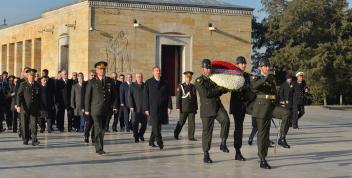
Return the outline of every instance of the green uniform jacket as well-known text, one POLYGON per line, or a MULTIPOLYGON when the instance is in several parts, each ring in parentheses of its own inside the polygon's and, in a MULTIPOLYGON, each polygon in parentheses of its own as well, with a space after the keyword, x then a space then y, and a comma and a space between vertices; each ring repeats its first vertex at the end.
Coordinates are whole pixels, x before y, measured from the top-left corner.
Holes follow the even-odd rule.
POLYGON ((99 116, 105 116, 111 114, 114 108, 117 108, 117 101, 114 90, 116 90, 116 89, 113 84, 114 81, 110 78, 106 77, 103 80, 103 82, 98 79, 93 79, 88 81, 88 83, 86 87, 85 98, 85 112, 89 112, 92 114, 90 115, 99 116))
POLYGON ((176 109, 180 109, 182 113, 196 113, 198 109, 196 87, 192 84, 187 85, 186 83, 183 83, 178 86, 176 96, 176 109), (187 95, 187 94, 189 95, 185 98, 181 98, 184 96, 182 95, 187 95), (181 85, 183 87, 183 91, 181 87, 181 85), (184 94, 183 92, 184 89, 184 94))
POLYGON ((17 104, 21 109, 21 113, 33 116, 38 117, 40 116, 41 102, 41 92, 40 88, 41 88, 39 83, 35 82, 34 81, 32 85, 27 81, 21 83, 17 92, 16 102, 17 104))
POLYGON ((223 107, 222 102, 221 104, 220 96, 227 92, 216 85, 207 77, 203 75, 196 79, 196 81, 195 85, 199 94, 200 100, 200 117, 204 118, 216 116, 220 107, 223 107))
MULTIPOLYGON (((276 84, 276 80, 274 76, 274 75, 269 74, 271 75, 265 76, 253 76, 251 79, 251 89, 258 95, 277 95, 276 84)), ((262 119, 267 117, 275 106, 275 101, 266 99, 256 98, 252 104, 253 106, 253 111, 252 116, 256 118, 262 119)))

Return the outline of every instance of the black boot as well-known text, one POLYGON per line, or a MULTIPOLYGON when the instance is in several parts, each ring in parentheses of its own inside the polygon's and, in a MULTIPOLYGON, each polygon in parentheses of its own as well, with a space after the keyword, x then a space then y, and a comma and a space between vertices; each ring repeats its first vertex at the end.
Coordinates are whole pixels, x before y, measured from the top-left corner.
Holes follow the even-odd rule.
POLYGON ((139 138, 137 137, 135 137, 135 143, 139 143, 139 138))
POLYGON ((178 121, 175 129, 174 132, 174 138, 177 140, 179 140, 179 135, 182 128, 179 122, 178 121))
POLYGON ((206 163, 212 163, 213 162, 210 157, 208 152, 206 152, 205 151, 204 156, 203 162, 206 163))
POLYGON ((37 140, 33 140, 35 141, 32 141, 32 146, 36 146, 40 144, 41 143, 37 140))
POLYGON ((222 139, 221 145, 220 146, 220 150, 224 152, 229 153, 229 149, 227 147, 226 143, 226 139, 222 139))
POLYGON ((89 143, 89 141, 88 137, 85 137, 84 141, 85 143, 89 143))
POLYGON ((235 160, 244 161, 245 161, 245 159, 241 153, 242 152, 238 149, 236 149, 236 151, 235 160))
POLYGON ((282 146, 284 148, 290 148, 290 144, 289 146, 286 140, 285 136, 281 136, 279 140, 278 141, 278 145, 282 146))
POLYGON ((265 159, 266 158, 262 158, 260 161, 260 168, 267 169, 271 169, 271 167, 267 162, 265 159))
POLYGON ((152 147, 158 147, 153 143, 155 142, 149 142, 149 146, 152 147))

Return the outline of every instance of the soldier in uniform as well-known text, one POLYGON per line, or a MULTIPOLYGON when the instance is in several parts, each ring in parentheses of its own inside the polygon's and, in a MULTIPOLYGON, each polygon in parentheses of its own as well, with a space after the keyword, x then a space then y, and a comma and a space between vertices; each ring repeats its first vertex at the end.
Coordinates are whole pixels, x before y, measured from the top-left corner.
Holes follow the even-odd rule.
POLYGON ((252 91, 256 93, 256 98, 253 102, 253 111, 252 115, 256 120, 257 125, 258 129, 257 139, 258 151, 258 155, 260 159, 260 167, 266 169, 271 169, 270 165, 267 163, 266 158, 268 151, 269 144, 270 126, 272 117, 282 120, 280 131, 280 138, 278 144, 285 148, 290 148, 286 141, 286 135, 288 131, 289 127, 290 111, 280 106, 277 106, 276 95, 277 95, 276 86, 276 79, 274 75, 270 73, 270 64, 268 60, 263 60, 259 62, 259 67, 261 74, 252 77, 250 84, 252 91))
POLYGON ((21 116, 21 120, 23 144, 27 145, 30 138, 30 132, 32 139, 32 145, 34 146, 39 145, 39 141, 37 139, 37 118, 40 116, 41 102, 40 84, 34 81, 36 72, 38 72, 34 69, 28 69, 27 72, 27 81, 22 82, 17 93, 17 99, 16 97, 18 108, 17 106, 17 111, 21 116))
POLYGON ((174 136, 177 141, 179 139, 179 135, 188 117, 188 139, 191 141, 197 141, 194 137, 195 127, 195 116, 197 112, 198 107, 197 100, 196 88, 195 87, 191 82, 192 80, 193 72, 189 71, 187 71, 183 73, 185 77, 185 82, 179 85, 177 89, 176 100, 176 108, 179 113, 179 120, 174 131, 174 136))
POLYGON ((220 96, 228 92, 222 87, 217 86, 210 80, 209 76, 211 75, 212 69, 211 61, 208 59, 204 59, 202 62, 202 76, 198 77, 195 83, 196 88, 199 94, 200 100, 200 116, 202 120, 203 129, 202 134, 202 146, 204 154, 204 160, 203 158, 204 163, 213 163, 210 157, 209 152, 211 145, 212 135, 214 124, 214 120, 217 120, 221 125, 221 132, 220 136, 222 140, 221 142, 220 149, 224 152, 229 152, 227 147, 226 142, 228 136, 230 123, 228 115, 222 103, 221 104, 220 96))
POLYGON ((293 114, 292 121, 292 125, 293 129, 298 129, 298 120, 305 114, 305 110, 304 106, 306 101, 305 95, 308 90, 306 86, 306 84, 304 80, 304 74, 303 72, 299 72, 296 74, 297 80, 298 81, 293 82, 293 95, 292 110, 293 114))
MULTIPOLYGON (((17 80, 16 85, 15 92, 16 90, 15 94, 16 98, 14 104, 15 109, 17 110, 18 105, 17 102, 17 96, 19 88, 21 84, 22 83, 26 81, 27 81, 27 71, 31 69, 29 67, 25 67, 21 72, 21 78, 17 80)), ((21 120, 22 120, 20 116, 19 128, 19 132, 18 132, 20 139, 23 135, 22 126, 21 120)), ((19 112, 16 113, 20 114, 19 112)))
POLYGON ((255 94, 251 92, 250 87, 250 74, 246 72, 245 73, 247 63, 245 58, 243 56, 239 56, 236 60, 236 64, 243 72, 243 76, 245 79, 245 83, 243 87, 242 87, 240 91, 235 91, 231 92, 230 107, 229 111, 233 116, 234 121, 235 125, 234 136, 234 147, 236 151, 235 158, 235 160, 244 161, 246 159, 242 156, 241 152, 243 133, 243 124, 246 112, 246 107, 249 102, 255 98, 255 94))
POLYGON ((107 62, 102 61, 95 64, 96 71, 97 77, 89 81, 86 87, 85 96, 85 114, 92 117, 94 122, 94 128, 95 136, 94 134, 96 152, 100 155, 105 154, 104 147, 104 135, 108 118, 111 114, 117 108, 114 93, 115 95, 114 89, 115 90, 113 83, 114 81, 110 78, 106 77, 106 72, 107 62))

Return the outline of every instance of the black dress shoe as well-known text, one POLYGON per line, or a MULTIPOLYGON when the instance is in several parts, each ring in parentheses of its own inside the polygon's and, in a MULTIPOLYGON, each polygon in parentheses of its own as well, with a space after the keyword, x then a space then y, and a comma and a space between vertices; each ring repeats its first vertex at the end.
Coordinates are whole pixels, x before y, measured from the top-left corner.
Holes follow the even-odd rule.
POLYGON ((139 137, 140 140, 144 142, 145 140, 143 136, 139 137))
POLYGON ((149 146, 154 147, 158 147, 153 143, 149 143, 149 146))
POLYGON ((278 142, 278 145, 282 146, 284 148, 290 148, 290 145, 288 145, 285 138, 280 138, 278 142))
POLYGON ((24 141, 23 143, 24 145, 28 145, 28 141, 24 141))
POLYGON ((44 130, 40 130, 40 133, 44 133, 44 130))
POLYGON ((194 138, 190 138, 189 141, 196 141, 198 140, 194 138))
POLYGON ((235 159, 236 160, 241 161, 245 161, 246 160, 241 153, 242 152, 236 152, 235 159))
POLYGON ((206 163, 210 164, 213 163, 213 162, 210 157, 209 155, 210 154, 206 152, 205 154, 204 152, 204 155, 203 162, 206 163))
POLYGON ((139 143, 139 138, 137 137, 135 137, 135 143, 139 143))
POLYGON ((226 144, 221 144, 220 146, 220 150, 226 153, 229 153, 229 149, 228 149, 226 144))
POLYGON ((85 143, 89 143, 89 139, 87 138, 85 138, 84 141, 85 143))
POLYGON ((113 129, 113 132, 118 132, 117 129, 113 129))
POLYGON ((164 147, 163 142, 159 142, 158 145, 160 150, 164 149, 164 147))
POLYGON ((32 146, 36 146, 40 144, 41 143, 37 140, 32 142, 32 146))
POLYGON ((248 145, 252 145, 253 141, 254 140, 250 139, 248 141, 248 145))
POLYGON ((267 162, 265 159, 261 159, 260 164, 260 168, 267 169, 271 169, 271 167, 267 162))
POLYGON ((106 152, 102 150, 98 151, 95 152, 99 155, 107 154, 106 153, 106 152))
POLYGON ((13 130, 13 133, 17 133, 17 130, 13 130))

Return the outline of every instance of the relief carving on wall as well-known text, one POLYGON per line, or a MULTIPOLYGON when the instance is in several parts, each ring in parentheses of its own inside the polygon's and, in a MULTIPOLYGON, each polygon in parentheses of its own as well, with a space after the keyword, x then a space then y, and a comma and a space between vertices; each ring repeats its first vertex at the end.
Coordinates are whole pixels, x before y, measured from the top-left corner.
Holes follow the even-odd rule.
POLYGON ((115 34, 110 37, 107 43, 106 48, 106 56, 108 64, 109 64, 107 70, 108 72, 112 72, 115 71, 120 73, 127 72, 131 72, 131 65, 129 47, 129 43, 128 36, 126 31, 122 30, 115 35, 115 34))

